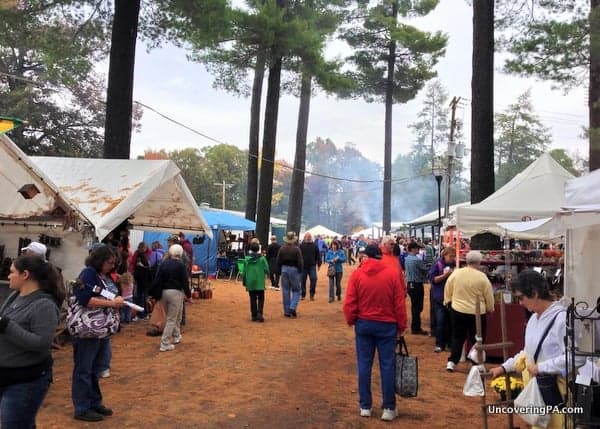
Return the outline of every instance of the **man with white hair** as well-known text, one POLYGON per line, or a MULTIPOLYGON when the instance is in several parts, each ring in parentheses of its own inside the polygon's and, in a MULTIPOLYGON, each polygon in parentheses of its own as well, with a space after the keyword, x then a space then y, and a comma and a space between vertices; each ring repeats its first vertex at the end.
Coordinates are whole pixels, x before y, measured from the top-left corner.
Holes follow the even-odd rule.
POLYGON ((476 339, 476 303, 480 302, 479 309, 481 316, 482 337, 485 332, 486 322, 486 313, 492 313, 494 309, 493 289, 491 283, 485 274, 479 270, 482 254, 478 251, 469 251, 466 256, 467 266, 456 270, 448 277, 444 291, 444 304, 450 304, 450 316, 452 329, 451 340, 451 351, 446 368, 449 372, 453 372, 456 364, 459 362, 464 343, 467 338, 475 345, 476 339))

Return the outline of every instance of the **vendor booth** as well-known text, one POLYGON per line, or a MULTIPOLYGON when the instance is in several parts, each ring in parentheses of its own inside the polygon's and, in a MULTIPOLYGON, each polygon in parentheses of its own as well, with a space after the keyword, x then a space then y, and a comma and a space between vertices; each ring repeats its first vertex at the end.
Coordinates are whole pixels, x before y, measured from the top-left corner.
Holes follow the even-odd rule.
POLYGON ((319 236, 322 238, 336 238, 336 236, 339 240, 341 238, 343 234, 340 234, 328 228, 321 225, 318 225, 304 231, 304 233, 310 233, 313 237, 319 236))
MULTIPOLYGON (((460 234, 471 236, 481 233, 488 232, 502 237, 519 238, 507 233, 506 229, 497 224, 503 222, 534 220, 551 216, 558 211, 564 200, 565 183, 574 177, 548 154, 544 154, 497 191, 479 203, 457 207, 455 219, 456 227, 460 234)), ((510 249, 507 241, 504 251, 482 251, 484 258, 483 264, 495 288, 501 290, 510 278, 526 267, 541 266, 558 267, 559 252, 548 253, 534 249, 510 249)), ((526 320, 525 311, 518 303, 508 302, 505 304, 508 340, 514 343, 513 347, 507 350, 508 354, 518 351, 523 345, 526 320)), ((486 343, 500 343, 501 322, 498 302, 495 312, 488 319, 486 343)), ((504 351, 500 349, 486 351, 489 356, 502 357, 504 351)))
POLYGON ((23 239, 46 242, 50 251, 49 260, 62 269, 65 280, 75 278, 81 270, 90 245, 94 242, 102 239, 120 225, 146 230, 181 231, 192 233, 203 231, 212 238, 212 232, 202 216, 176 165, 170 160, 123 160, 41 157, 27 157, 7 136, 0 136, 0 189, 4 195, 0 208, 0 245, 4 245, 4 257, 14 258, 19 255, 23 239))
MULTIPOLYGON (((192 243, 194 262, 204 273, 216 275, 218 268, 219 258, 225 257, 230 264, 235 264, 237 259, 244 256, 244 248, 249 236, 247 232, 256 230, 255 222, 248 220, 232 211, 223 210, 205 207, 201 207, 199 211, 208 224, 213 237, 206 237, 196 234, 187 234, 186 238, 192 243)), ((173 229, 170 234, 157 231, 144 231, 143 240, 149 244, 158 240, 166 249, 169 236, 178 231, 173 229)))

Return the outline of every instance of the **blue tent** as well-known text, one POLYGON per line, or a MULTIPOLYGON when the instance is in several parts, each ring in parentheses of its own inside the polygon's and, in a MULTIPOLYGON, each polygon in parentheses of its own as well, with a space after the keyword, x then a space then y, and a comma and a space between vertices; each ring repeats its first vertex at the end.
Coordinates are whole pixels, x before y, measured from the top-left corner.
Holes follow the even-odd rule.
MULTIPOLYGON (((201 208, 200 211, 213 233, 213 240, 206 235, 200 244, 193 244, 194 257, 194 263, 202 268, 203 271, 210 273, 216 272, 216 259, 218 248, 219 230, 238 231, 251 231, 255 230, 256 226, 255 222, 248 220, 243 217, 229 211, 211 208, 201 208)), ((145 231, 143 241, 150 245, 153 241, 159 241, 162 245, 166 250, 168 246, 167 240, 172 234, 160 232, 145 231)), ((196 236, 190 234, 185 236, 192 244, 196 236)), ((176 235, 179 231, 173 231, 176 235)))

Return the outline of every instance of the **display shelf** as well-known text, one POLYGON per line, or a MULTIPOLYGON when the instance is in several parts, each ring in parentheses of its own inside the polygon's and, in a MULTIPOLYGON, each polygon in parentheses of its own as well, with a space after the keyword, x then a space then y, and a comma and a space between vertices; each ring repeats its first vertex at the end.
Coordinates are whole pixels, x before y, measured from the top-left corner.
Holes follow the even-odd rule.
POLYGON ((594 381, 589 385, 576 384, 577 367, 576 362, 577 358, 585 358, 597 362, 600 358, 600 344, 595 343, 596 331, 600 325, 600 296, 598 300, 599 304, 595 307, 591 307, 585 302, 576 303, 573 298, 567 312, 566 341, 566 355, 567 391, 566 404, 581 407, 582 412, 569 414, 568 418, 572 421, 572 427, 583 427, 587 429, 600 428, 600 385, 594 381), (584 333, 576 333, 576 326, 580 327, 584 333), (577 336, 577 344, 575 339, 577 336))

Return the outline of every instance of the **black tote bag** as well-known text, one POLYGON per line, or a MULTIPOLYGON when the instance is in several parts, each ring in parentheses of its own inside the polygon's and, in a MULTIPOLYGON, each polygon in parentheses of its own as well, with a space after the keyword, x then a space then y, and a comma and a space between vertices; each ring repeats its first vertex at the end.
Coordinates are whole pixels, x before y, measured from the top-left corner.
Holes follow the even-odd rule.
POLYGON ((418 388, 418 358, 415 356, 409 356, 407 346, 404 337, 401 337, 397 342, 397 348, 395 360, 395 366, 396 370, 395 379, 395 390, 398 395, 405 397, 413 397, 417 396, 418 388))

